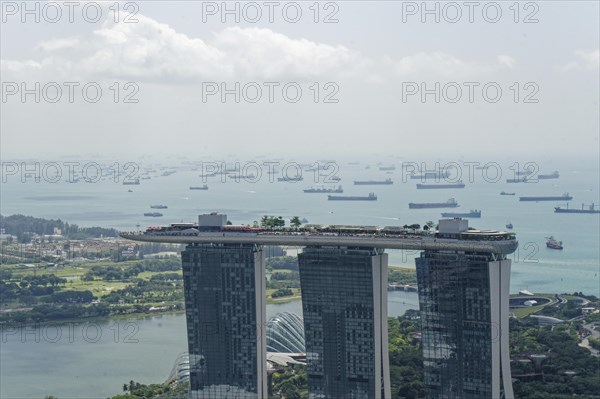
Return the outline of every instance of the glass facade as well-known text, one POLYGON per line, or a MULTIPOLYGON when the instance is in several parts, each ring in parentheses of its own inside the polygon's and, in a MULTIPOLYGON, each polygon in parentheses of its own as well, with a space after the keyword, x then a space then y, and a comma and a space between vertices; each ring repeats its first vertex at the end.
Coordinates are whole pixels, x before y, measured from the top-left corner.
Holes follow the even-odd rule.
POLYGON ((303 302, 309 398, 330 399, 376 398, 389 397, 389 375, 387 349, 387 255, 377 253, 372 249, 357 249, 306 247, 299 257, 299 265, 303 302))
POLYGON ((248 245, 215 246, 190 244, 182 254, 190 371, 190 399, 222 399, 226 398, 261 399, 266 396, 266 358, 265 341, 260 327, 264 325, 265 293, 265 283, 263 255, 259 248, 248 245))
POLYGON ((436 251, 425 251, 416 260, 420 309, 422 324, 422 341, 424 358, 426 398, 431 399, 437 398, 452 399, 498 399, 500 395, 500 368, 496 366, 500 363, 498 342, 499 320, 495 305, 496 301, 492 295, 498 295, 499 282, 491 278, 490 267, 499 262, 493 262, 490 254, 471 254, 436 251))
POLYGON ((288 312, 284 312, 276 314, 270 318, 267 324, 266 346, 268 352, 289 353, 305 353, 305 341, 303 320, 299 316, 294 313, 288 312))

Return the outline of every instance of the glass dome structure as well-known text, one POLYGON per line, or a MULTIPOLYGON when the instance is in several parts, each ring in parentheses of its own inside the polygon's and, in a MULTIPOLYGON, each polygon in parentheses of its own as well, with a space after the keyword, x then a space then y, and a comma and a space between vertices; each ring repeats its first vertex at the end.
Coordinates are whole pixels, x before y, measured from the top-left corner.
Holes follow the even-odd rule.
POLYGON ((288 353, 305 353, 305 340, 303 320, 297 314, 289 312, 282 312, 274 315, 267 321, 267 333, 266 338, 267 352, 288 353))

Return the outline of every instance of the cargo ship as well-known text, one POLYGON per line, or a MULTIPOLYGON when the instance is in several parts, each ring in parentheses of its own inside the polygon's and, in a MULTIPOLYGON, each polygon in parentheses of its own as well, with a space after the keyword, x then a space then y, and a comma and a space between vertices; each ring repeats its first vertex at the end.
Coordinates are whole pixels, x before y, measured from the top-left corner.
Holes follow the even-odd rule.
POLYGON ((137 178, 129 180, 127 180, 123 181, 122 185, 139 185, 140 183, 139 179, 137 178))
POLYGON ((462 218, 480 218, 481 216, 481 211, 479 210, 470 210, 470 212, 466 212, 462 213, 458 212, 445 212, 441 213, 442 217, 446 217, 455 218, 459 217, 462 218))
POLYGON ((381 171, 391 171, 396 170, 396 167, 392 165, 390 166, 380 166, 379 169, 381 171))
POLYGON ((559 172, 557 171, 552 172, 554 173, 548 174, 538 174, 537 178, 541 180, 546 179, 558 179, 559 177, 559 172))
POLYGON ((518 178, 508 179, 505 181, 508 183, 524 183, 528 182, 528 181, 527 177, 520 177, 522 178, 518 178))
POLYGON ((343 191, 342 186, 338 186, 337 188, 329 188, 321 187, 317 188, 311 187, 303 190, 304 193, 343 193, 343 191))
POLYGON ((431 184, 417 184, 416 187, 418 189, 461 189, 465 187, 465 184, 460 181, 459 182, 453 183, 431 184))
POLYGON ((150 208, 155 209, 167 209, 168 207, 168 206, 161 204, 157 204, 159 205, 151 205, 150 208))
POLYGON ((507 192, 503 191, 499 194, 502 195, 509 196, 513 196, 516 194, 513 192, 507 192))
POLYGON ((532 174, 533 172, 533 170, 525 170, 521 171, 516 171, 515 174, 517 176, 528 176, 532 174))
POLYGON ((392 178, 387 178, 389 179, 381 180, 370 180, 358 181, 354 181, 354 185, 392 185, 393 183, 392 178))
POLYGON ((377 196, 373 193, 369 193, 369 195, 367 196, 340 196, 328 195, 328 200, 335 201, 373 201, 377 200, 377 196))
POLYGON ((233 179, 254 179, 256 176, 253 174, 248 174, 246 175, 242 174, 238 174, 232 175, 234 174, 230 174, 226 177, 233 179))
POLYGON ((437 172, 436 171, 432 172, 426 172, 418 174, 414 174, 410 175, 411 180, 412 179, 441 179, 449 177, 449 172, 447 171, 441 171, 437 172))
POLYGON ((536 201, 534 202, 541 201, 567 201, 572 199, 573 197, 568 194, 570 193, 565 193, 561 196, 527 196, 519 197, 520 202, 521 201, 536 201))
POLYGON ((566 208, 556 207, 554 212, 557 213, 573 213, 594 214, 600 214, 600 209, 595 209, 595 205, 593 203, 586 209, 584 204, 583 203, 581 209, 569 209, 568 207, 568 203, 566 208))
POLYGON ((208 190, 208 186, 206 184, 202 186, 190 186, 189 189, 192 190, 208 190))
POLYGON ((409 209, 414 209, 435 208, 454 208, 459 206, 457 202, 456 202, 454 198, 449 198, 446 202, 434 203, 409 203, 409 209))
POLYGON ((296 176, 294 177, 281 177, 277 178, 277 181, 282 182, 296 182, 304 180, 302 176, 296 176))
POLYGON ((158 212, 149 212, 142 214, 147 217, 159 217, 163 216, 163 214, 158 212))

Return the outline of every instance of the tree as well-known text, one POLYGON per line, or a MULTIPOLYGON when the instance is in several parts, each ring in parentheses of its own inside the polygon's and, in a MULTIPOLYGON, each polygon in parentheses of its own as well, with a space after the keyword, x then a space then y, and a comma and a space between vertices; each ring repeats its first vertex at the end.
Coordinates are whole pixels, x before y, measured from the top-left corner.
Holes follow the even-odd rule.
POLYGON ((434 227, 435 227, 435 223, 434 222, 430 220, 431 221, 427 221, 425 225, 429 228, 427 229, 430 229, 434 227))
POLYGON ((290 225, 295 228, 298 228, 302 224, 299 217, 297 216, 295 216, 290 219, 290 225))
POLYGON ((285 221, 282 216, 278 216, 276 220, 275 218, 275 226, 278 227, 284 227, 285 225, 285 221))
POLYGON ((270 228, 271 226, 271 219, 269 216, 265 215, 261 218, 260 225, 261 227, 266 228, 270 228))

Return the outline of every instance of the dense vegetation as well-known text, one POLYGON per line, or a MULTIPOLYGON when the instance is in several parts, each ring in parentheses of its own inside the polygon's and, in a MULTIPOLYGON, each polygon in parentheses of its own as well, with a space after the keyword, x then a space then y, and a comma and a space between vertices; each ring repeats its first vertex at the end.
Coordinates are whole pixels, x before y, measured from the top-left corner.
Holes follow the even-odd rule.
POLYGON ((390 269, 388 273, 388 282, 393 283, 405 284, 412 285, 417 285, 417 280, 416 273, 414 269, 402 268, 397 268, 393 269, 390 269))
POLYGON ((38 218, 17 214, 19 215, 4 216, 0 215, 0 226, 4 229, 6 234, 16 235, 18 241, 24 243, 31 242, 32 234, 45 235, 53 235, 55 227, 60 229, 64 237, 71 239, 80 239, 104 237, 114 237, 118 236, 118 231, 110 228, 92 227, 80 227, 75 224, 71 224, 59 220, 38 218))
POLYGON ((392 388, 392 398, 404 398, 408 399, 424 397, 424 387, 423 360, 420 342, 416 337, 415 333, 420 330, 420 321, 417 311, 408 310, 402 317, 388 319, 388 331, 390 366, 390 376, 392 388))
POLYGON ((282 269, 293 270, 298 270, 298 262, 297 257, 287 256, 279 256, 277 257, 271 257, 266 260, 266 266, 267 270, 269 269, 278 270, 282 269))
POLYGON ((513 384, 515 391, 515 396, 519 398, 538 399, 546 398, 563 399, 576 397, 583 399, 597 398, 600 391, 600 359, 592 356, 588 350, 578 346, 577 323, 564 324, 553 327, 538 327, 532 319, 526 319, 522 321, 511 320, 511 353, 513 357, 525 360, 531 354, 542 354, 547 356, 540 369, 536 369, 532 362, 513 362, 512 369, 512 374, 518 381, 513 384))
POLYGON ((153 272, 176 271, 181 270, 181 261, 176 258, 157 260, 149 259, 124 268, 117 266, 93 266, 82 279, 91 281, 97 278, 107 281, 116 280, 125 280, 134 277, 143 272, 153 272))
MULTIPOLYGON (((50 273, 31 275, 29 271, 3 270, 0 274, 0 304, 14 309, 10 312, 0 313, 0 322, 20 323, 70 319, 85 317, 106 316, 116 314, 148 311, 156 303, 174 310, 183 309, 183 285, 180 260, 176 259, 149 259, 125 264, 111 264, 104 266, 88 266, 87 270, 77 281, 78 285, 73 286, 73 279, 68 284, 66 279, 50 273), (90 290, 105 282, 123 287, 94 295, 90 290), (95 303, 100 294, 103 302, 95 303), (143 278, 138 276, 145 274, 143 278)), ((45 271, 58 272, 55 267, 45 271)))

